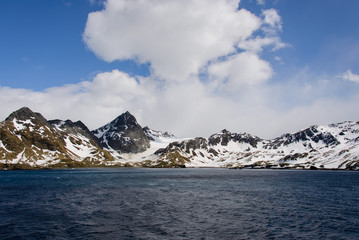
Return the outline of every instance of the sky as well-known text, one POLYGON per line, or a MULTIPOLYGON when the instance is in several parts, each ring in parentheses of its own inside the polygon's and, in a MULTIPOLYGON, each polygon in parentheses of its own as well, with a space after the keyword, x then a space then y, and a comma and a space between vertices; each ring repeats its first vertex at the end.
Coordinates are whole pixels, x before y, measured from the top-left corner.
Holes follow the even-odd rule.
POLYGON ((350 120, 359 122, 359 0, 304 0, 300 1, 284 0, 55 0, 1 0, 0 8, 0 120, 4 119, 12 112, 24 106, 41 113, 47 119, 62 119, 81 120, 92 130, 104 125, 125 111, 130 111, 142 126, 147 126, 156 130, 169 131, 180 137, 208 136, 224 129, 234 132, 246 132, 268 139, 305 128, 315 124, 321 125, 350 120))

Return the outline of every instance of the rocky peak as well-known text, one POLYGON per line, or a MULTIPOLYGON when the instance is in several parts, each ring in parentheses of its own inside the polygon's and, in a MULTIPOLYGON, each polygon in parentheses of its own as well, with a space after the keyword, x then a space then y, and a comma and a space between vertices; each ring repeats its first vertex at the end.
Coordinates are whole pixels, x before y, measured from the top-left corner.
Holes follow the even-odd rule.
POLYGON ((9 169, 54 166, 58 165, 58 167, 67 166, 74 164, 78 166, 95 165, 103 161, 113 160, 109 153, 100 149, 92 137, 91 133, 83 123, 79 121, 74 123, 70 120, 63 121, 59 120, 47 121, 40 113, 35 113, 28 108, 24 107, 12 113, 0 126, 0 161, 0 165, 3 164, 9 169), (80 164, 79 161, 87 161, 80 164))
POLYGON ((151 146, 148 138, 142 129, 142 128, 137 122, 136 118, 131 114, 127 111, 119 116, 109 123, 102 127, 91 132, 98 138, 102 147, 107 148, 113 149, 119 153, 138 153, 144 151, 151 146))
POLYGON ((37 117, 34 112, 27 107, 23 107, 19 109, 10 114, 5 120, 6 121, 11 121, 15 118, 21 120, 26 120, 37 117))
POLYGON ((142 130, 146 133, 151 131, 151 129, 147 126, 145 126, 142 130))
POLYGON ((142 129, 145 134, 151 141, 155 141, 155 138, 160 138, 158 139, 165 138, 174 138, 176 137, 172 134, 168 132, 163 132, 150 129, 148 126, 147 126, 142 129))
POLYGON ((229 131, 225 129, 222 130, 222 131, 216 134, 210 136, 208 140, 210 146, 211 145, 215 145, 220 144, 223 146, 227 146, 230 141, 232 141, 240 143, 247 143, 254 147, 256 147, 258 142, 262 140, 261 139, 255 136, 249 135, 251 134, 243 133, 238 134, 236 133, 232 133, 229 131))
POLYGON ((139 125, 136 119, 130 112, 126 111, 126 112, 122 114, 115 119, 111 122, 112 127, 122 129, 120 130, 125 130, 128 128, 137 128, 139 125))
POLYGON ((63 121, 63 120, 56 119, 54 120, 47 121, 51 124, 57 129, 61 132, 65 132, 69 134, 73 134, 75 135, 80 134, 86 137, 91 140, 92 140, 98 145, 100 145, 97 137, 93 135, 93 133, 89 130, 85 124, 80 121, 74 122, 73 122, 70 120, 63 121))
POLYGON ((36 123, 36 121, 39 123, 49 126, 51 125, 47 122, 47 121, 40 113, 36 113, 27 107, 23 107, 16 111, 15 111, 8 116, 5 120, 6 122, 10 122, 14 120, 15 119, 21 121, 25 121, 29 120, 36 123))
POLYGON ((84 131, 87 133, 91 134, 91 132, 85 124, 81 121, 77 121, 74 123, 73 124, 75 127, 84 131))
POLYGON ((48 122, 56 127, 64 130, 68 128, 76 129, 85 131, 86 132, 90 132, 86 125, 81 122, 82 121, 72 122, 71 120, 67 120, 63 121, 63 120, 56 119, 54 120, 49 120, 48 122))
POLYGON ((132 114, 127 111, 126 112, 120 115, 113 120, 109 123, 91 132, 93 133, 93 134, 99 138, 100 138, 107 132, 118 132, 116 133, 122 132, 141 129, 142 132, 142 128, 138 123, 136 119, 132 114))
POLYGON ((281 146, 285 146, 289 145, 293 143, 298 143, 300 142, 304 144, 302 145, 308 146, 312 146, 311 142, 318 143, 322 143, 326 146, 334 146, 339 144, 339 141, 329 132, 323 129, 323 130, 319 129, 319 126, 315 125, 306 129, 290 134, 285 134, 280 137, 276 138, 269 142, 268 147, 276 149, 277 148, 281 146))
POLYGON ((170 152, 176 152, 176 151, 188 153, 188 154, 192 152, 191 151, 199 149, 207 149, 208 145, 207 143, 207 139, 201 137, 197 137, 192 139, 182 141, 180 142, 173 142, 171 143, 165 148, 158 149, 155 153, 157 155, 159 155, 170 152))

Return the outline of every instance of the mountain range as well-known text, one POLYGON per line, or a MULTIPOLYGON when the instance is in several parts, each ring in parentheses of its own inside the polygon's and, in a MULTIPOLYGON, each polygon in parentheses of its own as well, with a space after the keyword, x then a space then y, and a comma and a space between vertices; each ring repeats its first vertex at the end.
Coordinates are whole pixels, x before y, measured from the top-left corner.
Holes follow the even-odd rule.
POLYGON ((322 169, 336 169, 359 170, 359 122, 350 121, 322 126, 316 125, 294 133, 286 134, 270 140, 265 140, 247 133, 234 133, 224 130, 207 138, 200 137, 183 139, 177 138, 171 133, 152 130, 148 127, 141 127, 134 116, 128 112, 123 113, 107 124, 91 132, 81 121, 73 122, 69 120, 47 120, 39 113, 35 113, 26 106, 9 115, 0 125, 0 168, 5 169, 71 168, 78 167, 212 167, 239 168, 269 168, 322 169))

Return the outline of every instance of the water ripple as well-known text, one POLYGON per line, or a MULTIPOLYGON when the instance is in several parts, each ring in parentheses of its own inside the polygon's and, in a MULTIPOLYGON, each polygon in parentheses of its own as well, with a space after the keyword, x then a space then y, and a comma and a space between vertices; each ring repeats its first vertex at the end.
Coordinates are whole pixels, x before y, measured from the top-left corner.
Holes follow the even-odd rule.
POLYGON ((359 172, 302 171, 244 170, 210 169, 84 169, 80 170, 69 170, 0 172, 0 239, 7 239, 311 239, 359 239, 359 233, 359 172))

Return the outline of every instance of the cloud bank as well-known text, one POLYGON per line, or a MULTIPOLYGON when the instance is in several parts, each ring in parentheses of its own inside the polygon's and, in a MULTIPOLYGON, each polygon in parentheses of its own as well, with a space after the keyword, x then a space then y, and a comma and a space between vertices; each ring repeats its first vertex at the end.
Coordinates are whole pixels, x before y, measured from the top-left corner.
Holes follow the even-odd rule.
MULTIPOLYGON (((24 89, 16 89, 4 87, 0 87, 1 116, 2 120, 13 111, 23 106, 27 106, 36 111, 40 112, 48 119, 61 119, 82 120, 91 130, 103 125, 127 110, 134 114, 142 126, 147 125, 154 129, 170 131, 181 137, 208 136, 225 128, 234 132, 249 132, 263 138, 271 138, 287 132, 292 132, 316 123, 327 123, 353 119, 359 100, 359 95, 353 96, 349 99, 343 100, 332 98, 327 99, 323 98, 313 100, 310 104, 299 105, 283 110, 281 106, 283 99, 284 93, 289 91, 288 86, 278 87, 266 87, 250 86, 232 95, 219 96, 211 91, 197 79, 181 84, 168 84, 164 85, 154 79, 141 77, 135 78, 117 70, 109 72, 99 73, 91 80, 73 84, 50 88, 40 92, 24 89)), ((297 93, 293 90, 292 95, 303 95, 303 90, 297 93)))

